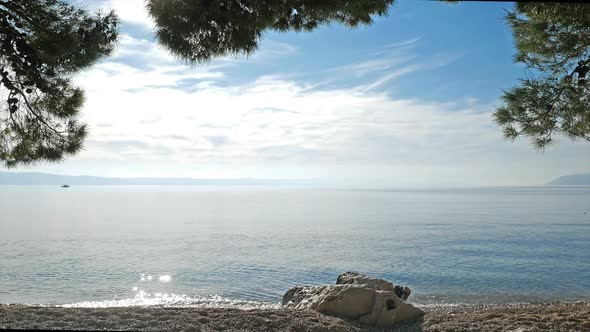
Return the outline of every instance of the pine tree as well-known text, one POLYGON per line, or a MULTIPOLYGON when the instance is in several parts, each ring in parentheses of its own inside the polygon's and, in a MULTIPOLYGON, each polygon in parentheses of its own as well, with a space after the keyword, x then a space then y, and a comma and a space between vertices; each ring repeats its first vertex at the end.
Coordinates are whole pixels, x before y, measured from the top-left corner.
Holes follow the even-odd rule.
POLYGON ((200 62, 230 54, 250 54, 256 49, 263 32, 268 30, 283 31, 311 31, 324 24, 339 23, 352 27, 373 22, 371 15, 385 15, 393 0, 332 0, 328 1, 306 0, 225 0, 195 1, 161 0, 149 0, 147 7, 157 26, 156 34, 160 42, 174 54, 189 62, 200 62))
POLYGON ((117 37, 118 20, 114 13, 90 15, 84 10, 76 8, 62 0, 0 0, 0 158, 8 167, 40 161, 58 161, 80 150, 86 135, 86 126, 75 119, 83 104, 84 98, 82 90, 72 85, 71 76, 111 53, 117 37))
POLYGON ((520 84, 505 92, 502 97, 503 105, 497 109, 494 115, 496 121, 503 129, 506 138, 512 140, 520 136, 527 136, 536 148, 542 149, 554 141, 554 134, 560 133, 574 140, 579 139, 590 141, 590 87, 588 73, 590 69, 590 4, 542 3, 517 2, 514 12, 507 14, 507 22, 512 27, 517 53, 514 61, 525 64, 532 72, 531 77, 522 80, 520 84))

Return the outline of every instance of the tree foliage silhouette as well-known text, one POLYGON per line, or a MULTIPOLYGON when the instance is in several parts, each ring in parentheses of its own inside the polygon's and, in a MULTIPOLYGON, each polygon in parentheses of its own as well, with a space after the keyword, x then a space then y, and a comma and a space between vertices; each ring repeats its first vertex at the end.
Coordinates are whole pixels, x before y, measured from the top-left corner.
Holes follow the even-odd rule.
POLYGON ((497 109, 494 115, 495 121, 502 127, 506 138, 512 140, 520 136, 527 136, 536 148, 542 149, 554 141, 554 133, 560 133, 574 140, 579 139, 590 141, 590 89, 588 73, 590 68, 590 4, 535 3, 517 2, 514 12, 507 14, 507 22, 512 28, 517 52, 514 61, 525 64, 532 72, 531 77, 521 80, 520 84, 505 92, 502 97, 503 105, 497 109))
POLYGON ((270 30, 283 31, 311 31, 324 24, 339 23, 351 27, 372 23, 372 15, 386 15, 389 5, 394 4, 394 0, 332 0, 328 1, 306 0, 225 0, 194 1, 172 0, 148 0, 147 7, 157 26, 156 33, 159 41, 174 54, 190 62, 204 62, 213 58, 231 54, 249 54, 256 50, 263 32, 270 30))
POLYGON ((49 161, 58 161, 80 150, 86 135, 86 126, 78 122, 76 118, 84 100, 83 91, 71 84, 72 75, 110 54, 114 47, 117 35, 118 20, 114 13, 90 15, 84 10, 75 7, 62 0, 0 0, 0 158, 8 167, 20 164, 27 164, 42 160, 49 161))

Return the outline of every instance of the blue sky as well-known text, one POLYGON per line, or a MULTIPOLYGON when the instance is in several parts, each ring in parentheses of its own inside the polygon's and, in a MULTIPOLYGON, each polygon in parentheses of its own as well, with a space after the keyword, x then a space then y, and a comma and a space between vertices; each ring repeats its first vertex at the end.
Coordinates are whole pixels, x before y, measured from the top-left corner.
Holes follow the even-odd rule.
POLYGON ((326 26, 310 33, 265 33, 257 52, 250 56, 229 56, 206 64, 189 66, 171 56, 155 40, 152 23, 140 0, 77 1, 90 10, 113 8, 122 19, 121 36, 117 50, 113 56, 77 76, 75 80, 86 92, 87 100, 82 116, 91 130, 84 152, 59 164, 43 164, 17 169, 77 175, 185 177, 317 179, 318 184, 379 187, 419 187, 501 185, 538 185, 564 174, 590 171, 590 144, 560 138, 558 144, 544 152, 534 151, 524 138, 512 143, 503 140, 500 129, 493 124, 491 116, 502 90, 510 88, 527 71, 511 61, 514 53, 512 36, 504 21, 505 9, 512 8, 510 3, 465 3, 453 5, 431 1, 399 0, 390 10, 388 16, 376 18, 374 24, 353 30, 338 25, 326 26))

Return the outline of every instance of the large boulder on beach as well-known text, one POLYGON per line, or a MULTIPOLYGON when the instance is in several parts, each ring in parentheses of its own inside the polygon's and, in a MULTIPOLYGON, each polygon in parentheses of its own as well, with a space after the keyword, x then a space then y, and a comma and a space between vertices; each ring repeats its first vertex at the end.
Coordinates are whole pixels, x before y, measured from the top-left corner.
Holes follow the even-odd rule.
POLYGON ((370 284, 339 284, 324 286, 299 286, 289 289, 283 298, 282 305, 287 308, 304 309, 311 309, 321 313, 359 321, 364 324, 380 327, 390 327, 399 322, 416 319, 424 315, 423 311, 405 302, 392 291, 381 290, 370 284))
POLYGON ((393 291, 400 299, 407 300, 411 293, 410 288, 398 285, 393 285, 392 283, 385 280, 384 279, 374 278, 359 273, 353 272, 345 272, 338 276, 336 284, 366 284, 375 286, 377 289, 387 291, 393 291))

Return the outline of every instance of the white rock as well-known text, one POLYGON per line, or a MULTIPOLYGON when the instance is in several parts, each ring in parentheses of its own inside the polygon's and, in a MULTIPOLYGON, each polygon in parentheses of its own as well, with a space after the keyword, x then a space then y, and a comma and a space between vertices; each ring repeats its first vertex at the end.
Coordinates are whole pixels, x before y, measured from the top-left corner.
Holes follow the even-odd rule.
POLYGON ((376 278, 372 278, 368 276, 358 273, 354 272, 345 272, 337 278, 336 284, 366 284, 375 286, 377 289, 387 291, 393 291, 400 299, 407 300, 411 293, 410 288, 392 284, 392 283, 382 279, 376 278))
POLYGON ((283 307, 301 309, 311 309, 322 313, 360 321, 368 325, 382 327, 389 327, 401 321, 414 320, 422 316, 424 312, 401 299, 392 291, 379 290, 374 285, 366 284, 341 284, 326 286, 300 286, 294 287, 287 291, 282 301, 283 307))

